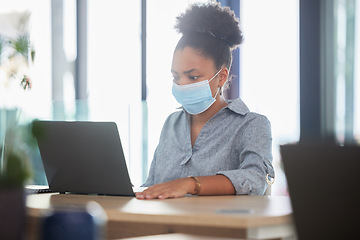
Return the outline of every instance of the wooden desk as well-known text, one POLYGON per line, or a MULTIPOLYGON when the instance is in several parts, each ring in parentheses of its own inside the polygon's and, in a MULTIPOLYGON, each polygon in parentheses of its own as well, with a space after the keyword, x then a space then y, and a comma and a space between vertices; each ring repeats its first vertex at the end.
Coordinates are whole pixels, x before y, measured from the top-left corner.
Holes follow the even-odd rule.
MULTIPOLYGON (((196 235, 180 233, 171 233, 169 234, 153 235, 149 236, 135 237, 123 239, 121 240, 224 240, 224 238, 222 237, 204 236, 200 235, 196 235)), ((234 238, 226 238, 226 240, 240 240, 242 239, 234 238)))
POLYGON ((279 239, 294 236, 294 231, 290 198, 283 196, 211 196, 185 197, 176 199, 158 200, 139 200, 131 197, 101 196, 62 194, 39 194, 27 196, 27 225, 28 239, 38 239, 40 220, 45 209, 63 207, 81 207, 90 201, 95 201, 103 207, 108 217, 107 230, 107 237, 111 239, 169 233, 183 233, 227 237, 259 239, 279 239))

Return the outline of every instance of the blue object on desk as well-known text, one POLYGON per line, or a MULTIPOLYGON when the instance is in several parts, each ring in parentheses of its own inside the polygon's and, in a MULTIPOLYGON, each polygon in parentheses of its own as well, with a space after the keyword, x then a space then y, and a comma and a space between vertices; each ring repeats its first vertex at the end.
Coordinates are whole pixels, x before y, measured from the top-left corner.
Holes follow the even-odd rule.
POLYGON ((56 211, 47 216, 43 218, 42 235, 42 240, 61 240, 65 239, 70 240, 97 240, 101 239, 101 226, 99 226, 93 216, 86 211, 79 211, 66 210, 62 211, 56 211))

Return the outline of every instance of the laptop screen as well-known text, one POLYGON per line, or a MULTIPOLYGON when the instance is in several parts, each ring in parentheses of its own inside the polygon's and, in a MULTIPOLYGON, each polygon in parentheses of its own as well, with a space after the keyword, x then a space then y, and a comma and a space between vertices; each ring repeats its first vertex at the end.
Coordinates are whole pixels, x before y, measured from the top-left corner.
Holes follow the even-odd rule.
POLYGON ((90 194, 102 194, 111 195, 134 196, 130 179, 128 172, 124 155, 117 126, 114 122, 62 121, 33 121, 33 132, 38 144, 46 175, 51 191, 90 194))
POLYGON ((360 201, 359 177, 360 161, 360 146, 348 146, 297 144, 282 145, 280 149, 294 215, 296 227, 299 239, 351 239, 358 230, 358 218, 360 213, 360 209, 359 205, 360 201))

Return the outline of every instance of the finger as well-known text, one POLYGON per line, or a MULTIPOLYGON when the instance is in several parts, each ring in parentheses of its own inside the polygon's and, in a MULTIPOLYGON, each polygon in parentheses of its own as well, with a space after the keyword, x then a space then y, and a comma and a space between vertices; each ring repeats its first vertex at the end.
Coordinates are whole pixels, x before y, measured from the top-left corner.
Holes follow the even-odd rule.
POLYGON ((154 191, 149 192, 145 194, 145 197, 148 199, 153 199, 157 198, 162 199, 173 197, 171 196, 173 195, 171 189, 163 188, 159 188, 161 189, 154 189, 154 191))
POLYGON ((145 197, 143 193, 141 192, 137 193, 135 195, 137 199, 145 199, 145 197))
POLYGON ((160 199, 164 199, 171 198, 171 195, 167 193, 162 193, 164 194, 161 194, 157 197, 160 199))
POLYGON ((157 191, 145 191, 140 194, 136 195, 139 199, 153 199, 158 197, 156 196, 160 195, 155 192, 157 191))
POLYGON ((155 185, 143 191, 143 194, 144 198, 149 199, 153 199, 158 198, 158 196, 163 194, 166 190, 163 185, 155 185))
POLYGON ((148 199, 155 199, 159 197, 161 194, 162 196, 162 192, 156 191, 154 192, 150 192, 145 194, 145 198, 148 199))

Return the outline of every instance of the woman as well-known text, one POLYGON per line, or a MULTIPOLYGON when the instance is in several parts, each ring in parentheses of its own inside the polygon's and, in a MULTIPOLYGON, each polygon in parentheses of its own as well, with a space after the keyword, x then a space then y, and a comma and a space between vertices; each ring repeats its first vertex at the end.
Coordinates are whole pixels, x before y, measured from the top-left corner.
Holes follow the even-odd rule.
POLYGON ((219 3, 210 3, 202 5, 194 5, 177 18, 176 29, 183 34, 175 49, 172 62, 173 86, 172 92, 177 101, 182 105, 182 110, 173 113, 169 116, 164 124, 158 145, 155 151, 148 178, 143 186, 148 188, 142 192, 135 193, 138 199, 171 198, 181 197, 187 194, 204 195, 250 194, 263 195, 267 187, 268 178, 274 178, 271 149, 271 128, 268 119, 264 116, 249 111, 241 99, 226 101, 223 96, 222 91, 228 80, 232 59, 231 53, 242 41, 242 35, 239 27, 239 23, 234 14, 228 7, 221 7, 219 3))

